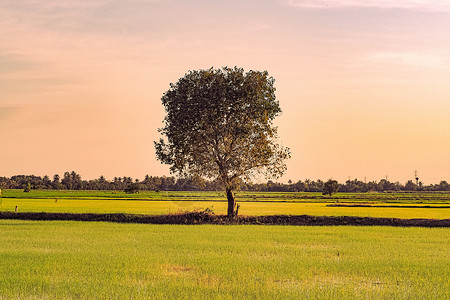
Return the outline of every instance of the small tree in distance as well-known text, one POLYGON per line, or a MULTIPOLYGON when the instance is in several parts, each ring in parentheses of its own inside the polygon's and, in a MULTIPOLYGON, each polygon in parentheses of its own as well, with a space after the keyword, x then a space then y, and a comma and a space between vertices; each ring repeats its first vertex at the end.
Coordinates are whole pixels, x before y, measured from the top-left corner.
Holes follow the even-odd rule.
POLYGON ((324 183, 323 191, 323 195, 328 195, 331 197, 333 193, 336 193, 339 189, 339 185, 337 181, 331 179, 324 183))
POLYGON ((275 96, 274 79, 268 75, 268 72, 252 71, 245 73, 242 68, 225 68, 190 71, 176 83, 170 85, 170 89, 162 95, 162 100, 166 113, 164 120, 164 127, 159 130, 166 139, 161 138, 155 145, 157 158, 163 163, 171 165, 170 171, 184 177, 200 177, 219 180, 225 187, 228 203, 227 215, 231 217, 236 215, 236 203, 233 192, 237 187, 240 178, 244 180, 258 174, 263 174, 268 178, 277 178, 283 174, 286 169, 284 161, 290 157, 290 149, 277 144, 277 129, 272 122, 281 111, 275 96))
POLYGON ((132 183, 128 185, 124 190, 124 192, 130 194, 134 194, 139 193, 139 184, 137 183, 132 183))

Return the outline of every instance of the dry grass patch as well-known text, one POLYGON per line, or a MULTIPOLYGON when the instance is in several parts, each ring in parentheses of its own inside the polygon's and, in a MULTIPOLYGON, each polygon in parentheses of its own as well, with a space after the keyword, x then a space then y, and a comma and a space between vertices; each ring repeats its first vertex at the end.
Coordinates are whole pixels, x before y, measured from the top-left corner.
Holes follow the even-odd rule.
POLYGON ((189 276, 194 274, 195 268, 192 266, 181 265, 171 264, 165 264, 161 266, 164 275, 173 276, 189 276))

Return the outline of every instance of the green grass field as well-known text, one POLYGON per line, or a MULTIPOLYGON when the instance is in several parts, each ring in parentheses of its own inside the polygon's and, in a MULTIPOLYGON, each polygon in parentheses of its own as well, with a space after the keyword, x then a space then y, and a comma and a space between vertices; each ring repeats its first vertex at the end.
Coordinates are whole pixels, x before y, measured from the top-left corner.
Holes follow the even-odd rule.
MULTIPOLYGON (((0 299, 252 299, 448 299, 450 295, 450 232, 448 228, 421 228, 326 226, 322 227, 230 225, 155 225, 88 222, 0 220, 0 299)), ((241 206, 240 213, 248 215, 293 214, 450 219, 450 194, 440 193, 417 194, 409 193, 387 194, 338 194, 330 198, 317 193, 237 193, 237 199, 241 206), (384 207, 327 207, 336 202, 354 204, 376 204, 384 207)), ((1 211, 23 211, 42 212, 162 214, 212 207, 217 214, 224 214, 226 210, 225 194, 218 192, 143 192, 131 195, 122 192, 100 191, 39 191, 3 190, 0 207, 1 211)))
POLYGON ((450 295, 450 231, 442 228, 343 227, 245 226, 217 226, 211 225, 189 226, 67 222, 45 222, 0 220, 0 299, 175 299, 413 299, 448 299, 450 295))
MULTIPOLYGON (((450 193, 399 193, 395 194, 381 193, 352 194, 346 193, 338 193, 331 198, 323 196, 319 193, 259 193, 239 192, 237 196, 237 201, 241 206, 240 215, 272 215, 277 214, 331 216, 351 216, 372 217, 450 219, 450 193), (337 202, 342 203, 359 204, 363 203, 380 205, 384 207, 329 207, 328 204, 337 202)), ((19 212, 59 212, 82 213, 120 213, 143 214, 158 214, 175 213, 181 211, 203 210, 211 207, 216 214, 225 214, 227 205, 225 195, 221 192, 142 192, 138 194, 126 194, 122 192, 102 191, 33 191, 25 194, 22 190, 4 190, 0 211, 15 211, 16 207, 19 212)))

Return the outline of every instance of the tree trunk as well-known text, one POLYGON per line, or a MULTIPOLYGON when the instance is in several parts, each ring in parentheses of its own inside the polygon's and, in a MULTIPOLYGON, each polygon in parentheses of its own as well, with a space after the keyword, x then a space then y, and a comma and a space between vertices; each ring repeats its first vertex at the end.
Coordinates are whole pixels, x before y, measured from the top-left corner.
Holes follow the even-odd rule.
POLYGON ((227 188, 226 191, 228 203, 228 209, 227 213, 228 217, 234 217, 235 215, 235 211, 236 203, 232 189, 227 188))

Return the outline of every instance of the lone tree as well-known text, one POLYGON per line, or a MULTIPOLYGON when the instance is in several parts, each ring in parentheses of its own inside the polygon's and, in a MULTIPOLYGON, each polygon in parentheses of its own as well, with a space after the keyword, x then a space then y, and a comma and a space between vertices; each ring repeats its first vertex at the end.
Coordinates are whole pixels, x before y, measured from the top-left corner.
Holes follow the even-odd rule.
POLYGON ((328 195, 331 197, 333 193, 336 193, 339 189, 339 185, 337 181, 335 180, 329 179, 328 181, 324 183, 323 191, 323 195, 328 195))
POLYGON ((158 130, 166 139, 161 138, 155 145, 157 158, 163 163, 171 165, 170 171, 184 177, 197 176, 210 179, 218 179, 225 187, 228 203, 228 217, 237 215, 236 204, 233 191, 237 188, 240 179, 248 180, 253 176, 262 174, 269 178, 277 178, 283 174, 286 169, 284 161, 290 157, 290 149, 277 144, 277 129, 273 124, 273 120, 281 111, 279 104, 275 97, 274 78, 269 76, 268 72, 252 71, 245 73, 243 69, 224 67, 220 69, 213 69, 190 71, 176 83, 170 85, 170 89, 164 93, 161 99, 167 113, 163 122, 165 126, 158 130))
POLYGON ((139 190, 140 188, 138 183, 132 183, 128 185, 124 190, 124 192, 130 194, 134 194, 139 193, 139 190))

